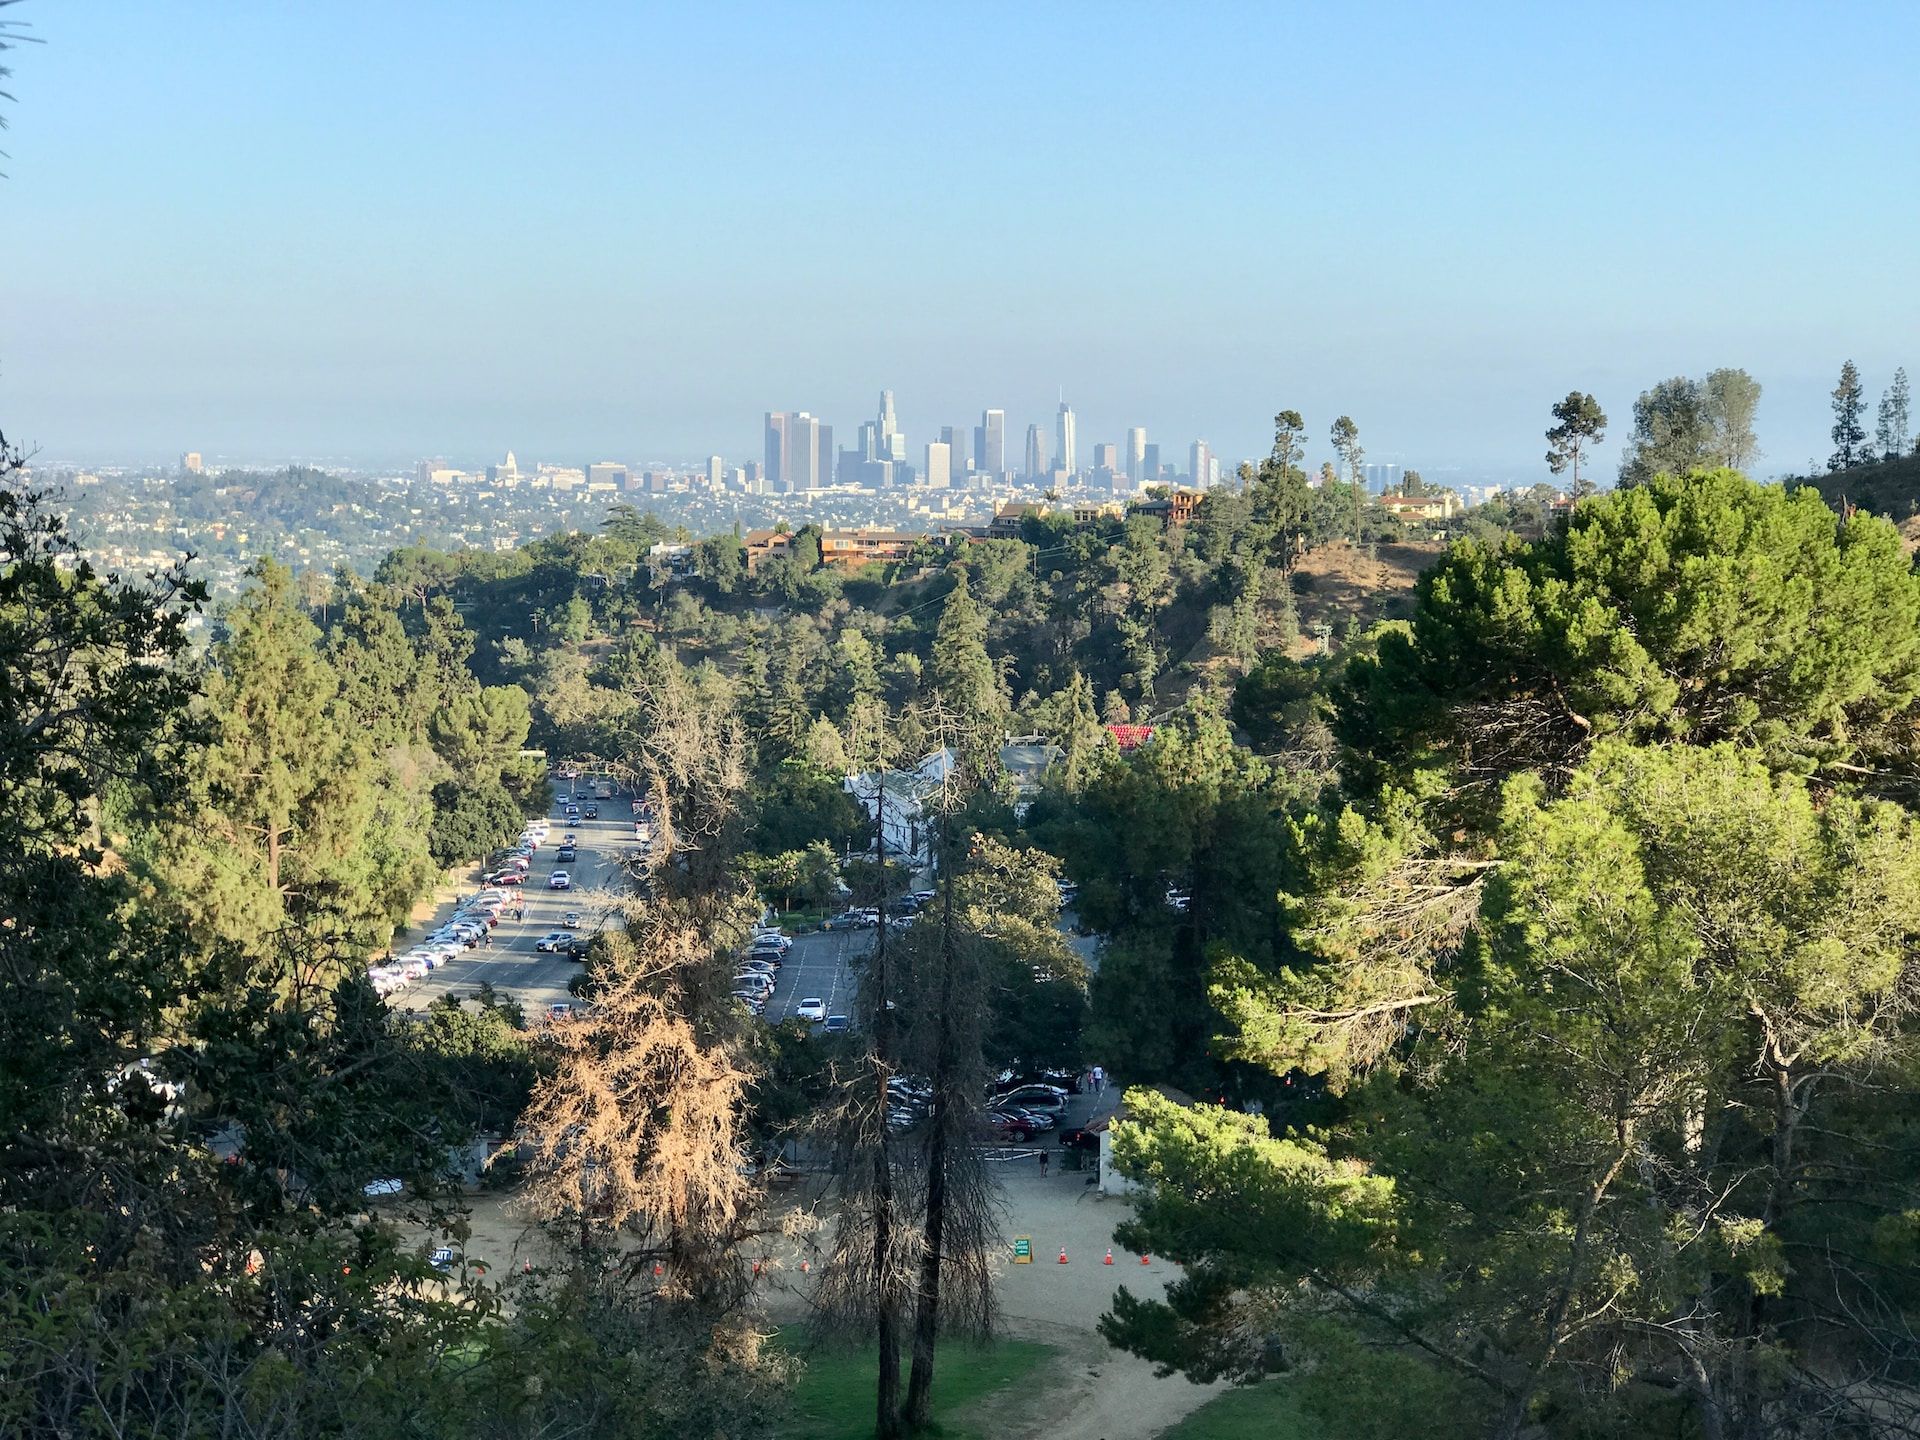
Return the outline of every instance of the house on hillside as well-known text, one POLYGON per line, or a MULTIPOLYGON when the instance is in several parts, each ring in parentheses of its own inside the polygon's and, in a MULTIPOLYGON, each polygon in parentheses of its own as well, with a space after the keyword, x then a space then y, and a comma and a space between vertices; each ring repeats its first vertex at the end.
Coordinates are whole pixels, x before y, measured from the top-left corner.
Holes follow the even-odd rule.
POLYGON ((1104 727, 1114 740, 1118 749, 1124 754, 1129 753, 1151 740, 1154 733, 1154 727, 1146 724, 1109 724, 1104 727))
POLYGON ((1015 818, 1023 821, 1033 796, 1040 793, 1045 772, 1064 757, 1065 751, 1042 736, 1009 737, 998 753, 999 762, 1013 782, 1017 797, 1013 806, 1015 818))
POLYGON ((1441 493, 1415 496, 1387 495, 1380 497, 1379 502, 1387 511, 1403 521, 1442 522, 1455 518, 1462 510, 1459 498, 1452 490, 1441 493))
POLYGON ((1137 502, 1131 507, 1134 513, 1152 516, 1159 520, 1164 530, 1184 527, 1191 522, 1203 497, 1198 490, 1182 489, 1173 491, 1164 498, 1137 502))
POLYGON ((930 865, 933 806, 956 761, 951 752, 943 749, 926 756, 910 770, 886 769, 848 776, 843 783, 846 790, 864 809, 869 821, 876 827, 888 858, 918 869, 930 865))

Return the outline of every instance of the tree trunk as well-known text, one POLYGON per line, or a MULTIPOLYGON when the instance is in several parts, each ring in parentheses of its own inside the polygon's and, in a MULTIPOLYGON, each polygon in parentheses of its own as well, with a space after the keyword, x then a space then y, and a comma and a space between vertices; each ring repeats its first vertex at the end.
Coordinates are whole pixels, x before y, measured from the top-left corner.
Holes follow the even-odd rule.
POLYGON ((887 1137, 889 1085, 893 1069, 892 1030, 886 948, 884 785, 875 802, 880 821, 876 835, 876 851, 882 878, 874 963, 875 1008, 872 1022, 877 1114, 880 1130, 874 1153, 876 1315, 878 1366, 875 1433, 878 1440, 895 1440, 900 1433, 900 1352, 899 1317, 895 1307, 890 1269, 893 1246, 893 1177, 887 1137))
POLYGON ((1601 1202, 1629 1156, 1629 1136, 1622 1131, 1618 1148, 1608 1168, 1582 1197, 1579 1217, 1571 1243, 1566 1271, 1550 1305, 1538 1355, 1523 1380, 1510 1397, 1495 1434, 1496 1440, 1516 1440, 1526 1422, 1527 1410, 1564 1339, 1565 1321, 1585 1268, 1592 1223, 1601 1202))
POLYGON ((905 1414, 908 1423, 918 1429, 930 1420, 931 1392, 939 1320, 940 1286, 947 1197, 947 1155, 953 1063, 951 1014, 957 958, 954 951, 953 902, 954 859, 951 853, 950 819, 942 818, 942 917, 940 1027, 932 1084, 933 1102, 927 1158, 928 1171, 923 1249, 916 1306, 912 1360, 905 1414))

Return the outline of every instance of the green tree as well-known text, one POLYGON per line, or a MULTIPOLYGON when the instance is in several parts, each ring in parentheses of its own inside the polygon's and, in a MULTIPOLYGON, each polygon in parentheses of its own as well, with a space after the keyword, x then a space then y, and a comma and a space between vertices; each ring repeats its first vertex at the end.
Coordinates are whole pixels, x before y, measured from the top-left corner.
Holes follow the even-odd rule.
POLYGON ((1910 386, 1904 366, 1895 370, 1892 384, 1882 395, 1877 416, 1876 439, 1878 453, 1882 459, 1894 459, 1907 453, 1910 428, 1910 386))
POLYGON ((444 868, 482 860, 512 839, 522 823, 521 810, 496 777, 448 779, 434 786, 432 793, 433 817, 428 838, 429 852, 435 864, 444 868))
POLYGON ((1859 373, 1853 362, 1849 359, 1843 365, 1838 382, 1832 394, 1834 424, 1831 432, 1835 450, 1828 463, 1829 473, 1842 471, 1864 462, 1869 456, 1864 425, 1865 405, 1864 392, 1859 373))
POLYGON ((1761 454, 1752 425, 1763 387, 1743 369, 1720 368, 1709 373, 1704 382, 1704 411, 1712 432, 1706 463, 1713 467, 1748 471, 1761 454))
POLYGON ((1361 1336, 1415 1344, 1482 1389, 1512 1436, 1546 1407, 1619 1406, 1621 1384, 1687 1397, 1702 1434, 1753 1434, 1838 1405, 1920 1294, 1863 1277, 1874 1241, 1920 1171, 1910 1155, 1873 1162, 1881 1142, 1849 1122, 1851 1087, 1907 1072, 1920 904, 1912 819, 1891 805, 1814 791, 1731 746, 1640 749, 1615 740, 1598 747, 1557 800, 1535 775, 1506 785, 1493 864, 1454 896, 1470 906, 1447 959, 1409 969, 1400 939, 1426 900, 1402 883, 1300 933, 1325 968, 1263 973, 1225 965, 1215 995, 1238 1024, 1237 1054, 1279 1072, 1297 1067, 1372 1076, 1354 1090, 1338 1150, 1266 1138, 1262 1122, 1148 1106, 1154 1118, 1115 1133, 1119 1164, 1156 1184, 1127 1243, 1185 1260, 1190 1274, 1164 1307, 1122 1301, 1108 1327, 1117 1340, 1198 1373, 1257 1373, 1263 1331, 1312 1348, 1307 1323, 1333 1310, 1361 1336), (1833 1364, 1807 1368, 1803 1320, 1848 1293, 1820 1350, 1833 1364), (1382 1047, 1361 1017, 1399 1004, 1405 1047, 1382 1047), (1232 1233, 1199 1217, 1200 1194, 1210 1213, 1233 1215, 1232 1233))
POLYGON ((1641 485, 1660 474, 1682 476, 1706 465, 1711 447, 1711 425, 1707 415, 1703 385, 1681 375, 1656 384, 1637 398, 1633 406, 1634 432, 1620 460, 1619 483, 1623 486, 1641 485))
POLYGON ((1595 486, 1581 474, 1581 462, 1590 449, 1604 440, 1607 417, 1594 396, 1577 391, 1570 391, 1566 398, 1553 406, 1551 413, 1557 423, 1545 433, 1550 445, 1546 458, 1550 471, 1556 475, 1572 470, 1571 492, 1578 498, 1592 493, 1595 486))
POLYGON ((1007 704, 999 672, 986 648, 987 625, 985 616, 971 595, 964 569, 955 568, 953 586, 945 599, 933 642, 929 670, 933 692, 965 725, 971 744, 997 743, 997 733, 1003 725, 1007 704))
POLYGON ((1900 734, 1920 689, 1920 589, 1890 523, 1860 513, 1840 525, 1814 492, 1755 484, 1729 470, 1681 479, 1667 476, 1590 501, 1572 516, 1566 529, 1533 544, 1462 542, 1419 582, 1413 625, 1382 634, 1376 653, 1355 658, 1338 711, 1341 736, 1356 752, 1358 779, 1387 759, 1403 773, 1432 768, 1460 783, 1570 763, 1596 738, 1611 734, 1652 742, 1733 740, 1756 747, 1785 767, 1837 766, 1901 752, 1900 734))

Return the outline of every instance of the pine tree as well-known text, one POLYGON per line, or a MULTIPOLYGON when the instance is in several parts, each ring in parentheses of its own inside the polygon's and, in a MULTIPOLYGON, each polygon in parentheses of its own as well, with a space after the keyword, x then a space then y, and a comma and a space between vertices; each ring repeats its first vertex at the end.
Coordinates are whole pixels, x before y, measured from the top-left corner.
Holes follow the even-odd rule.
POLYGON ((1828 463, 1829 473, 1837 473, 1861 463, 1866 459, 1866 434, 1863 421, 1865 405, 1862 383, 1855 363, 1848 359, 1843 365, 1839 380, 1832 394, 1832 405, 1835 421, 1831 434, 1836 448, 1828 463))
MULTIPOLYGON (((1577 498, 1592 493, 1595 487, 1581 472, 1582 462, 1590 448, 1604 440, 1607 418, 1594 396, 1577 391, 1570 391, 1566 398, 1553 406, 1551 412, 1558 423, 1546 431, 1549 447, 1546 458, 1551 473, 1558 475, 1570 468, 1572 472, 1572 492, 1577 498)), ((1406 493, 1416 494, 1410 487, 1406 493)))
POLYGON ((1879 453, 1883 459, 1895 458, 1907 452, 1910 424, 1910 397, 1908 377, 1903 366, 1896 370, 1892 385, 1883 395, 1879 407, 1876 439, 1879 453))

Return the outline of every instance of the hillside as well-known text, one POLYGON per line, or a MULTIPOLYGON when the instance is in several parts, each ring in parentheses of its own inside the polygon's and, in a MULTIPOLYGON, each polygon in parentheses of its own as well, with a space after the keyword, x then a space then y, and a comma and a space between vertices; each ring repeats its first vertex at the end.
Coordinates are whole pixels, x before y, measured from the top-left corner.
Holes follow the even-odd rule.
POLYGON ((1856 467, 1837 474, 1816 476, 1800 483, 1810 484, 1837 510, 1844 502, 1904 522, 1920 514, 1920 454, 1910 454, 1892 460, 1856 467))

